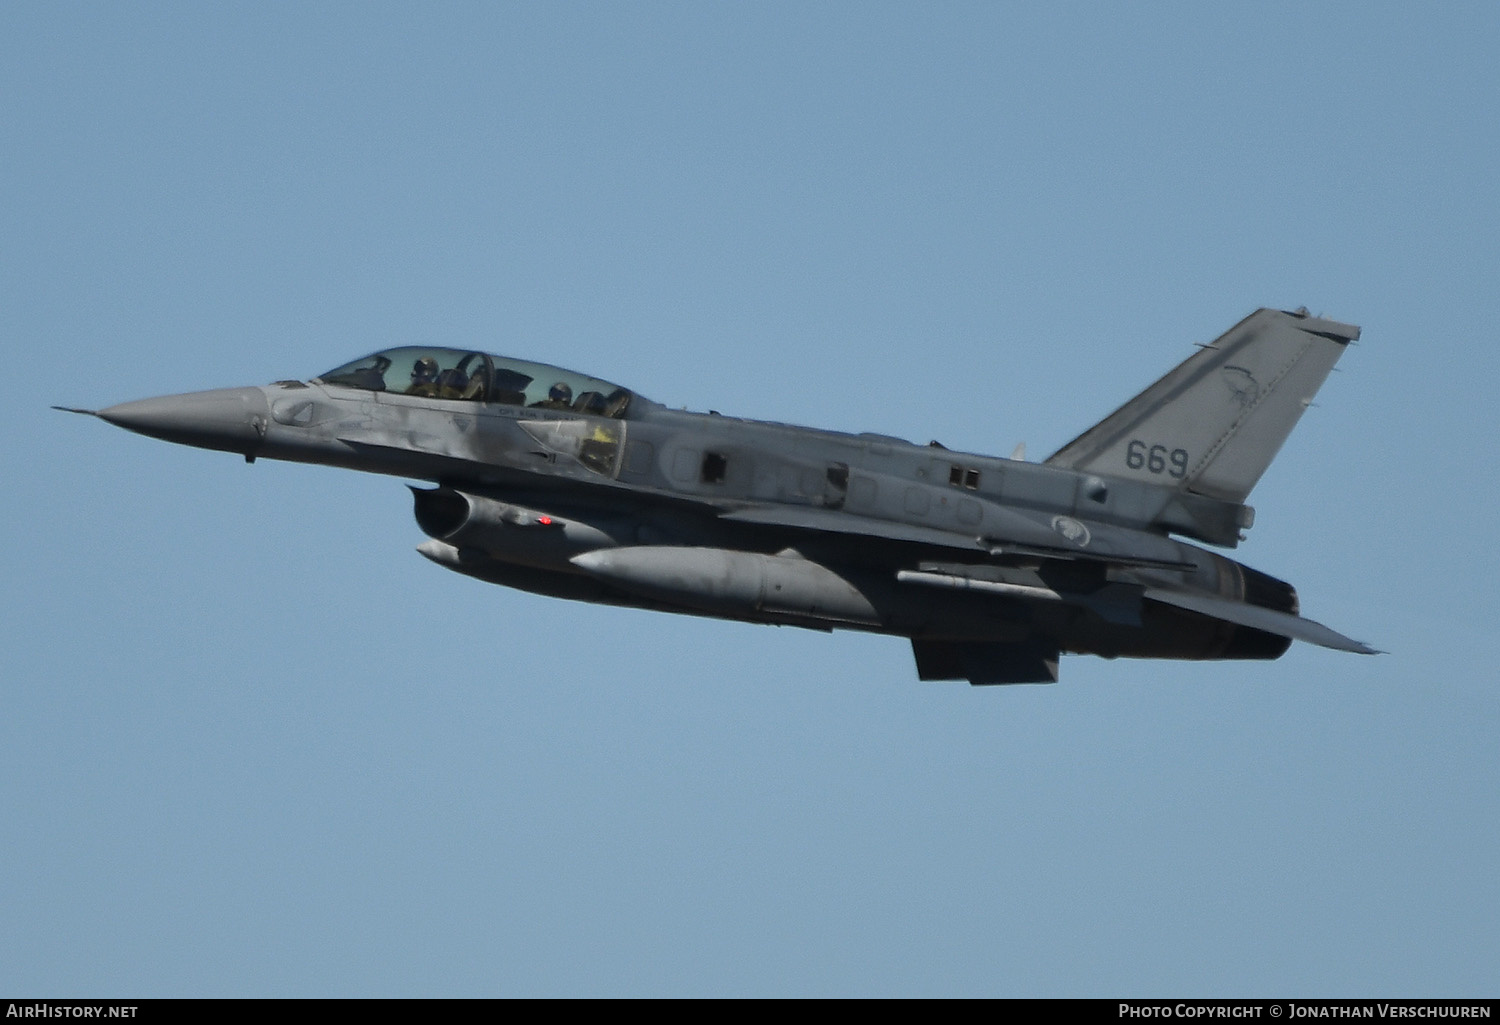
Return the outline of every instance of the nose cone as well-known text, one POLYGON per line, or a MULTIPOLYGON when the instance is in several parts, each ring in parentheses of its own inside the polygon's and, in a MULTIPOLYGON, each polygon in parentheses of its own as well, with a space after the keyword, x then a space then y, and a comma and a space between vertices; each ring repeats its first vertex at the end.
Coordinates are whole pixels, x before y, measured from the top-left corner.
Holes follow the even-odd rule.
POLYGON ((119 404, 99 411, 97 415, 105 421, 134 432, 168 441, 205 448, 252 455, 263 437, 270 415, 268 400, 262 388, 249 387, 215 390, 154 398, 119 404))

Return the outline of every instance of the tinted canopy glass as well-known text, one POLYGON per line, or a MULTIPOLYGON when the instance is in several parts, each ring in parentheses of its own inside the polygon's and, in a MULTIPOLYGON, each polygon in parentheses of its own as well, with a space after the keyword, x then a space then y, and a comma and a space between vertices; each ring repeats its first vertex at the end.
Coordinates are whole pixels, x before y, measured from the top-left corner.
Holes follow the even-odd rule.
POLYGON ((315 381, 328 385, 462 401, 499 403, 536 408, 566 410, 608 417, 623 417, 633 393, 610 383, 556 367, 470 350, 410 346, 383 350, 320 375, 315 381))

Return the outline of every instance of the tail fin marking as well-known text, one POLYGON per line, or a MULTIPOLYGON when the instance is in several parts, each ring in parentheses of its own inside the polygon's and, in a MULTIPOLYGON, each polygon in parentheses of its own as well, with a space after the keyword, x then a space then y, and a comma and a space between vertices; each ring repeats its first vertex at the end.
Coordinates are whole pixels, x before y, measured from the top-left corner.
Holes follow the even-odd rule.
POLYGON ((1171 486, 1226 502, 1242 503, 1263 474, 1349 342, 1359 338, 1359 328, 1297 313, 1259 309, 1211 344, 1200 346, 1198 352, 1045 461, 1051 465, 1171 486))

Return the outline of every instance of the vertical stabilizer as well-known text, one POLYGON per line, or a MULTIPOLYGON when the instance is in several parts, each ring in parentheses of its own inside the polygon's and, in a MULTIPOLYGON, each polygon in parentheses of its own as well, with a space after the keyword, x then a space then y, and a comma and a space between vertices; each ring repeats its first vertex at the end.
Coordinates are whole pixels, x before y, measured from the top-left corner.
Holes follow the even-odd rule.
POLYGON ((1226 502, 1243 503, 1348 345, 1359 337, 1359 327, 1308 316, 1305 310, 1291 313, 1261 308, 1046 460, 1050 465, 1171 486, 1226 502))

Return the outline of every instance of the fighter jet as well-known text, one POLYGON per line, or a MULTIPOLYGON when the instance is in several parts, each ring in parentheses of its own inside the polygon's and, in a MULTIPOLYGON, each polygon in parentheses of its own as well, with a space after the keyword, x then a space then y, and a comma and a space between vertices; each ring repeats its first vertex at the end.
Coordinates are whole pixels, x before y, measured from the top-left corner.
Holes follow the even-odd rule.
POLYGON ((553 366, 473 350, 414 346, 386 349, 312 378, 140 400, 86 413, 142 435, 209 449, 393 475, 430 484, 413 488, 416 522, 429 539, 416 550, 438 565, 478 579, 551 597, 818 630, 853 629, 910 638, 919 678, 999 684, 1057 681, 1060 654, 1199 660, 1278 658, 1296 640, 1367 655, 1375 650, 1301 616, 1293 586, 1191 542, 1234 549, 1254 520, 1248 495, 1359 328, 1307 314, 1261 308, 1041 463, 965 453, 876 434, 851 434, 667 408, 621 386, 553 366))

